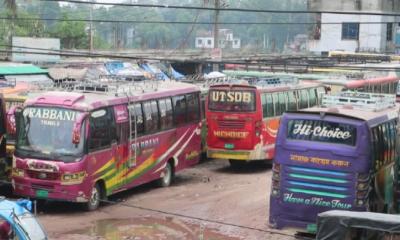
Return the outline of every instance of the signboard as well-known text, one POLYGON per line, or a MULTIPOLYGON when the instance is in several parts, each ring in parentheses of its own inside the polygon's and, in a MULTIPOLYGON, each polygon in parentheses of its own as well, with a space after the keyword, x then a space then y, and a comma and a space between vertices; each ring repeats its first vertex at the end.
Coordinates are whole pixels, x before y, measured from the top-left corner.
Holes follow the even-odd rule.
POLYGON ((214 60, 221 61, 222 57, 222 49, 220 48, 213 48, 211 51, 211 59, 214 60))
POLYGON ((12 42, 12 61, 17 62, 57 62, 61 59, 59 55, 54 55, 59 52, 60 48, 60 39, 52 38, 41 38, 19 37, 13 37, 12 42), (36 54, 38 53, 44 53, 42 54, 36 54))

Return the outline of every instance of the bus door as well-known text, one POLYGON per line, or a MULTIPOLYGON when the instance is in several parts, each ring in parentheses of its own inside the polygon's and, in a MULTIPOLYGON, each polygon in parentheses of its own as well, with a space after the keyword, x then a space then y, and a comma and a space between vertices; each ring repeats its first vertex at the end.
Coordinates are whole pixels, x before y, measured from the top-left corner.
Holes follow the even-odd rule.
POLYGON ((114 114, 116 126, 116 130, 117 140, 112 143, 112 150, 115 160, 116 167, 118 170, 117 184, 122 184, 123 186, 126 182, 126 175, 129 168, 131 164, 130 161, 131 153, 129 141, 130 137, 131 129, 130 123, 129 112, 127 105, 123 104, 125 105, 120 105, 114 106, 114 114))
POLYGON ((87 167, 88 171, 94 171, 97 179, 103 179, 105 182, 105 186, 107 194, 110 194, 118 189, 121 182, 120 172, 123 167, 122 163, 123 159, 121 154, 122 150, 119 144, 118 133, 115 118, 118 111, 115 111, 115 115, 113 116, 115 109, 109 108, 102 108, 93 111, 90 115, 90 126, 88 142, 88 147, 90 156, 90 160, 87 167))

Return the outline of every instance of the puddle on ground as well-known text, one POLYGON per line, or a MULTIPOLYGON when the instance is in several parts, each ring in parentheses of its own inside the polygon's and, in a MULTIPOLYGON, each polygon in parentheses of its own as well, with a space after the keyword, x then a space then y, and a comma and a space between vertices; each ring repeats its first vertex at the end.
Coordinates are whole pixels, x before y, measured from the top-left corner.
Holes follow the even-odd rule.
POLYGON ((171 217, 160 218, 146 217, 140 217, 142 218, 122 219, 108 219, 95 221, 92 227, 84 229, 67 233, 68 234, 95 237, 96 239, 113 240, 119 239, 124 240, 167 240, 171 239, 176 240, 176 239, 211 240, 237 240, 240 238, 222 234, 216 229, 208 228, 203 225, 184 222, 171 217))

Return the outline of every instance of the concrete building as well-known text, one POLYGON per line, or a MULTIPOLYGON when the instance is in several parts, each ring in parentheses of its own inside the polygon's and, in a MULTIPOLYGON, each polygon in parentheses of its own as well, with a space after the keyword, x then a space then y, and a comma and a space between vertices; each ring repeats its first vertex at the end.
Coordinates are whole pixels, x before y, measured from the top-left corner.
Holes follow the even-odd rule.
MULTIPOLYGON (((310 39, 308 45, 308 49, 313 52, 323 52, 335 50, 341 50, 355 52, 394 52, 396 48, 395 39, 399 27, 398 23, 400 19, 399 17, 389 16, 354 14, 339 14, 323 13, 317 15, 315 19, 316 24, 310 34, 310 39), (364 22, 384 22, 381 24, 367 24, 364 22), (328 23, 339 23, 337 24, 326 24, 328 23)), ((400 12, 400 1, 396 0, 340 0, 336 1, 326 0, 308 0, 308 9, 312 11, 347 11, 372 12, 400 12)))
MULTIPOLYGON (((241 46, 241 42, 240 38, 235 38, 233 35, 233 31, 230 29, 219 29, 218 43, 218 47, 221 48, 228 48, 239 49, 241 46)), ((195 40, 195 47, 198 48, 214 48, 214 40, 213 33, 211 32, 199 32, 196 37, 195 40)))

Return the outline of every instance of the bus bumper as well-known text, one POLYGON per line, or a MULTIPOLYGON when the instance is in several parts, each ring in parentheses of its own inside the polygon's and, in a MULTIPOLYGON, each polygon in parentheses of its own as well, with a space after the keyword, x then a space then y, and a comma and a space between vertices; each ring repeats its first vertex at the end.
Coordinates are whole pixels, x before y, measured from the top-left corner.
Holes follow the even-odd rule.
POLYGON ((78 202, 87 202, 88 198, 83 188, 83 184, 71 185, 64 185, 57 183, 52 182, 21 178, 17 177, 13 177, 12 183, 14 194, 20 196, 33 198, 38 199, 57 200, 61 201, 78 202))
POLYGON ((240 151, 228 150, 224 150, 212 149, 208 148, 207 152, 207 156, 208 158, 221 159, 226 159, 241 160, 248 161, 246 160, 251 160, 250 157, 250 152, 252 151, 240 151))
POLYGON ((261 144, 257 144, 254 149, 255 150, 235 150, 219 149, 208 147, 207 152, 207 157, 209 158, 220 159, 241 160, 245 161, 262 160, 269 160, 273 158, 274 152, 274 144, 269 145, 262 147, 261 144))

